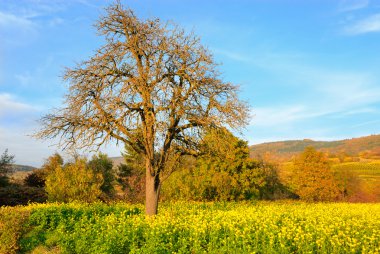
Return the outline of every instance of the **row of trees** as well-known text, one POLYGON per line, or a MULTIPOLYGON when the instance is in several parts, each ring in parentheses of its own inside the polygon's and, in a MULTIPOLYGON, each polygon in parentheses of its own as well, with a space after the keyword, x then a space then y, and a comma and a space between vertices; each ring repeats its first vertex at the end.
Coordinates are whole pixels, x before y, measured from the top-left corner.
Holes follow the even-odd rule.
MULTIPOLYGON (((283 183, 278 174, 277 166, 264 161, 250 158, 247 142, 241 140, 225 129, 215 129, 206 135, 201 145, 203 153, 199 157, 183 156, 172 165, 173 173, 162 180, 166 182, 162 190, 161 200, 230 201, 261 199, 298 198, 308 201, 327 201, 348 200, 359 192, 359 183, 358 178, 346 171, 332 171, 327 155, 310 147, 306 148, 304 152, 294 159, 290 177, 283 183)), ((85 158, 76 157, 70 162, 65 163, 59 154, 55 154, 48 158, 40 169, 36 170, 25 178, 24 183, 28 187, 44 188, 50 201, 70 202, 76 200, 87 202, 91 202, 99 200, 108 201, 117 199, 132 202, 144 203, 145 191, 145 177, 144 158, 126 145, 126 151, 124 155, 125 162, 117 167, 113 167, 112 161, 104 154, 95 155, 88 162, 85 158)), ((1 157, 1 175, 4 180, 10 171, 13 157, 6 152, 1 157)))
MULTIPOLYGON (((249 158, 249 149, 246 142, 236 137, 226 129, 215 129, 208 132, 201 144, 202 153, 199 157, 189 156, 183 156, 179 159, 172 160, 171 170, 172 174, 165 175, 162 179, 166 183, 161 191, 161 199, 168 200, 196 200, 200 201, 223 200, 273 199, 290 194, 286 188, 280 183, 275 166, 267 163, 249 158)), ((122 199, 131 202, 144 202, 145 190, 145 175, 144 158, 128 146, 124 155, 125 163, 114 168, 110 159, 105 154, 94 155, 90 161, 77 157, 73 162, 64 163, 58 153, 48 158, 42 168, 29 175, 25 180, 26 185, 45 187, 49 200, 68 202, 75 200, 90 202, 97 200, 103 200, 122 199)))

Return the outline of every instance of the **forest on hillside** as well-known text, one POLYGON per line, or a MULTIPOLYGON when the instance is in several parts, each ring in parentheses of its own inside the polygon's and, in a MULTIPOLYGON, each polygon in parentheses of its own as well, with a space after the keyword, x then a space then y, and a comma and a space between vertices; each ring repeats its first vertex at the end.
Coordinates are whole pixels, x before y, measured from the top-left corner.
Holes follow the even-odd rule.
POLYGON ((306 147, 311 146, 315 148, 319 151, 325 152, 330 157, 334 157, 346 159, 350 157, 365 159, 380 159, 380 135, 370 135, 370 136, 334 141, 314 141, 309 139, 299 140, 293 140, 273 142, 266 143, 250 146, 250 153, 252 157, 269 156, 273 159, 279 161, 287 161, 304 150, 306 147))

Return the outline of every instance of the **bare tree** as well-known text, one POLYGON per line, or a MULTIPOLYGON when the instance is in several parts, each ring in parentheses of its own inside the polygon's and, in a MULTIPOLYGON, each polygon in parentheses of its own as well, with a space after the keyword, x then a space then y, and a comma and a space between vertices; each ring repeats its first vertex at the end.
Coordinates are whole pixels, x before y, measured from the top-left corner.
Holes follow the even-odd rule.
POLYGON ((98 147, 112 140, 127 144, 144 157, 146 172, 146 213, 152 215, 157 213, 159 193, 162 180, 170 174, 176 159, 183 155, 196 155, 199 151, 198 145, 204 129, 210 126, 216 127, 227 126, 233 129, 238 129, 247 123, 248 113, 248 105, 237 98, 238 86, 222 81, 216 65, 210 52, 202 46, 198 37, 170 23, 164 23, 157 19, 140 20, 131 9, 125 9, 119 2, 108 7, 105 14, 96 24, 99 34, 105 37, 106 43, 88 60, 71 69, 65 71, 64 79, 69 82, 69 90, 66 96, 65 106, 41 118, 43 129, 35 135, 39 138, 49 138, 60 137, 62 147, 98 147))

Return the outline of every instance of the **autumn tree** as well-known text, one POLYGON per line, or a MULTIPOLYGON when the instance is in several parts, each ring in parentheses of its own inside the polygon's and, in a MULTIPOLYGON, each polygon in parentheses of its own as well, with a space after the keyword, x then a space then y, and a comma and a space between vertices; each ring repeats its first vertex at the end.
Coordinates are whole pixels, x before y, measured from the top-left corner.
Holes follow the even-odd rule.
POLYGON ((328 160, 324 153, 316 151, 314 147, 307 147, 294 161, 294 170, 292 176, 293 185, 295 192, 301 199, 309 201, 331 201, 337 199, 339 194, 339 189, 336 182, 328 160))
POLYGON ((27 176, 24 180, 24 184, 31 187, 45 187, 45 184, 47 176, 51 173, 59 166, 63 166, 63 159, 60 154, 56 153, 54 153, 54 154, 48 157, 43 164, 40 169, 35 170, 27 176))
POLYGON ((175 160, 184 155, 197 155, 199 151, 198 145, 205 127, 218 128, 225 125, 232 129, 239 128, 247 123, 248 111, 247 104, 239 100, 237 86, 222 80, 212 55, 200 42, 199 38, 171 23, 165 23, 157 19, 144 20, 137 17, 132 10, 124 8, 119 2, 108 7, 105 13, 96 24, 98 32, 105 40, 105 45, 99 48, 92 57, 73 68, 67 69, 63 78, 69 82, 69 89, 66 95, 65 105, 42 118, 42 129, 36 136, 40 138, 51 138, 60 137, 62 147, 98 147, 111 141, 121 142, 130 145, 136 153, 143 155, 146 173, 146 213, 152 215, 157 213, 158 201, 163 175, 168 175, 173 168, 168 165, 169 160, 175 160))
POLYGON ((44 164, 41 166, 41 170, 45 172, 46 172, 46 174, 54 170, 59 166, 62 166, 64 162, 62 157, 60 154, 56 153, 54 153, 54 154, 50 156, 46 159, 45 160, 44 164))

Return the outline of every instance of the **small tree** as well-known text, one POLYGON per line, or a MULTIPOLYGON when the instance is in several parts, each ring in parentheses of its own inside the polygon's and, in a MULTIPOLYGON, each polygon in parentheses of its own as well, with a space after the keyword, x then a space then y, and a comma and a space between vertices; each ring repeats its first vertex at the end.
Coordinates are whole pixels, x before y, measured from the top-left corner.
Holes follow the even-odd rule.
POLYGON ((41 170, 47 173, 54 171, 58 166, 63 166, 64 161, 61 155, 57 153, 54 153, 54 154, 47 158, 41 168, 41 170))
POLYGON ((307 147, 302 154, 297 157, 294 162, 294 171, 292 177, 295 192, 301 199, 309 201, 331 201, 337 199, 339 193, 339 189, 335 180, 328 161, 325 155, 321 152, 316 151, 313 147, 307 147))
POLYGON ((97 24, 98 33, 105 37, 106 44, 98 50, 94 56, 72 69, 67 69, 64 77, 70 84, 64 107, 42 118, 43 129, 35 136, 42 138, 53 138, 59 136, 64 147, 83 147, 100 146, 112 140, 129 145, 139 154, 143 155, 146 174, 146 213, 152 215, 157 213, 159 196, 162 180, 173 170, 167 163, 184 155, 198 155, 199 145, 205 127, 211 126, 218 128, 225 125, 236 129, 247 124, 248 106, 237 98, 238 87, 222 80, 211 53, 201 45, 199 38, 171 24, 166 24, 157 19, 140 20, 131 9, 126 9, 118 2, 106 9, 106 15, 100 18, 97 24))
POLYGON ((69 202, 74 201, 93 202, 99 199, 102 192, 100 189, 103 183, 102 175, 94 173, 91 169, 88 168, 85 160, 81 159, 77 159, 74 163, 63 166, 59 165, 51 172, 48 175, 46 181, 46 191, 48 194, 48 200, 50 201, 69 202))
POLYGON ((122 187, 124 192, 124 198, 130 202, 136 203, 144 201, 145 187, 145 168, 144 159, 142 155, 135 152, 130 146, 126 145, 125 148, 125 152, 123 155, 125 162, 117 167, 117 180, 122 187))
POLYGON ((96 174, 101 174, 103 179, 103 183, 100 188, 102 192, 106 194, 108 197, 112 197, 114 195, 115 191, 114 186, 115 178, 115 174, 113 170, 113 164, 112 160, 108 158, 109 157, 105 154, 99 153, 98 155, 94 155, 90 161, 88 163, 88 167, 96 174))
POLYGON ((31 187, 45 187, 46 175, 46 173, 40 169, 36 169, 38 170, 35 170, 26 176, 23 182, 24 182, 24 185, 31 187))
POLYGON ((7 185, 9 180, 7 175, 13 171, 12 165, 14 162, 14 155, 9 155, 8 153, 8 149, 6 149, 0 158, 0 187, 3 186, 7 185))

